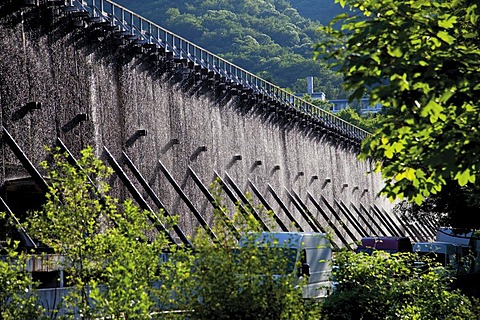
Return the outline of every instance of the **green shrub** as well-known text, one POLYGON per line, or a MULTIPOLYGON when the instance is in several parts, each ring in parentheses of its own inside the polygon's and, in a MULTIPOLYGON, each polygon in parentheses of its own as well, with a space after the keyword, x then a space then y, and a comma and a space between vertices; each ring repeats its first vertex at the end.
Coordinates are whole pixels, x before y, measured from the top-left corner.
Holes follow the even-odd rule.
POLYGON ((415 266, 416 255, 408 253, 390 254, 380 251, 376 251, 370 256, 364 253, 358 254, 350 252, 340 252, 336 254, 334 276, 336 283, 336 289, 324 302, 323 314, 326 319, 466 319, 477 319, 472 301, 458 291, 451 290, 449 286, 451 279, 447 278, 447 272, 441 267, 432 263, 428 268, 419 268, 415 266))
POLYGON ((95 157, 91 147, 81 151, 77 165, 70 165, 67 155, 52 149, 52 163, 43 163, 44 168, 49 172, 49 190, 42 210, 31 214, 28 220, 28 230, 33 237, 53 250, 55 254, 62 256, 61 265, 67 275, 66 283, 70 288, 68 295, 63 298, 62 305, 65 318, 75 318, 90 319, 103 317, 137 319, 148 319, 151 313, 158 311, 159 305, 158 301, 163 301, 171 294, 151 285, 159 282, 162 272, 158 271, 161 252, 168 246, 168 242, 163 234, 157 232, 147 218, 150 213, 140 210, 130 199, 121 203, 109 195, 110 187, 108 183, 112 170, 95 157))
POLYGON ((45 313, 43 308, 39 305, 37 297, 32 293, 36 286, 26 269, 26 264, 29 257, 25 254, 16 252, 18 243, 7 240, 7 247, 2 247, 2 257, 0 260, 0 319, 5 320, 32 319, 40 319, 44 318, 45 313))
MULTIPOLYGON (((86 148, 78 162, 79 166, 70 165, 64 155, 54 152, 53 165, 45 165, 50 173, 50 191, 42 211, 33 213, 28 220, 28 230, 33 237, 64 257, 63 267, 68 275, 68 282, 72 290, 63 302, 64 318, 80 318, 145 319, 156 318, 186 319, 458 319, 478 319, 478 310, 474 310, 475 303, 457 291, 449 290, 450 281, 439 268, 421 269, 414 267, 415 255, 409 254, 390 255, 379 251, 371 256, 346 252, 336 253, 334 275, 337 289, 323 301, 306 301, 302 297, 303 280, 297 276, 295 267, 282 248, 259 245, 251 235, 262 230, 261 225, 254 216, 257 212, 266 224, 273 226, 272 214, 259 208, 240 207, 232 214, 221 203, 220 188, 213 189, 217 203, 210 232, 200 229, 192 240, 195 249, 178 246, 170 246, 163 234, 158 232, 148 220, 147 215, 129 200, 121 203, 108 195, 111 170, 95 157, 91 148, 86 148), (168 261, 161 262, 160 256, 167 247, 170 251, 168 261), (240 249, 238 243, 239 234, 247 239, 240 249)), ((14 250, 9 250, 9 259, 0 262, 0 319, 42 319, 46 315, 31 292, 35 285, 25 271, 26 256, 20 255, 14 250)))
MULTIPOLYGON (((191 318, 196 319, 303 319, 318 318, 319 310, 319 304, 305 302, 302 297, 303 282, 298 280, 295 270, 298 266, 293 265, 286 248, 274 248, 256 243, 251 232, 260 232, 260 226, 253 216, 250 209, 245 212, 237 211, 231 219, 240 233, 244 235, 246 242, 240 249, 238 245, 238 240, 231 231, 230 227, 231 223, 225 220, 227 209, 219 205, 215 215, 215 219, 212 229, 218 238, 213 241, 207 233, 200 231, 193 240, 195 251, 190 278, 183 290, 183 309, 192 310, 191 318)), ((271 221, 269 214, 264 212, 262 217, 264 221, 271 221)))

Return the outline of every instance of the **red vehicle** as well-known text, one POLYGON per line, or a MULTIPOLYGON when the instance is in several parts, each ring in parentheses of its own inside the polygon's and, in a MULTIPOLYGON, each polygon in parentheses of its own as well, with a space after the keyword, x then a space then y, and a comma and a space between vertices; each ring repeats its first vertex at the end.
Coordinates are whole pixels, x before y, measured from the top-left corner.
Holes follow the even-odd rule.
POLYGON ((412 243, 408 237, 395 237, 380 236, 376 237, 366 237, 361 239, 361 244, 357 247, 356 252, 364 252, 370 254, 375 250, 381 250, 389 253, 406 252, 412 252, 412 243))

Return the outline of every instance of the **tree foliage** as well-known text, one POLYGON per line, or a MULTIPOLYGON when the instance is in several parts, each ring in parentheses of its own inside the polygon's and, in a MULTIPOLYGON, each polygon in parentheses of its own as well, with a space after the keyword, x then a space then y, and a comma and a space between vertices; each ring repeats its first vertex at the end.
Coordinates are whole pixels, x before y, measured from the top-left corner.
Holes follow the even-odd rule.
MULTIPOLYGON (((212 230, 217 236, 217 240, 213 241, 203 228, 193 240, 193 244, 195 249, 194 258, 191 262, 189 278, 177 297, 181 309, 196 311, 190 316, 195 319, 311 319, 319 316, 319 303, 306 304, 303 302, 302 293, 305 279, 297 279, 297 271, 301 266, 294 263, 287 247, 272 247, 266 244, 256 242, 256 235, 263 230, 260 224, 254 217, 248 208, 242 212, 239 208, 232 215, 223 203, 218 185, 214 184, 212 190, 218 205, 215 210, 212 225, 212 230), (232 223, 243 238, 243 245, 239 247, 237 235, 231 231, 232 223), (224 218, 229 215, 229 219, 224 218)), ((259 211, 263 221, 272 226, 274 222, 271 216, 271 212, 267 212, 260 207, 259 211)))
POLYGON ((445 270, 431 261, 425 261, 429 268, 421 268, 415 267, 416 255, 409 253, 399 253, 391 255, 383 251, 377 250, 371 256, 364 253, 342 252, 336 254, 336 269, 334 273, 334 278, 337 284, 333 293, 325 300, 323 314, 326 319, 457 319, 476 319, 478 312, 475 308, 476 300, 471 300, 457 291, 452 291, 449 287, 451 281, 446 276, 445 270))
POLYGON ((368 93, 372 104, 380 103, 387 109, 389 114, 381 129, 363 144, 363 158, 371 156, 378 160, 377 169, 381 171, 386 181, 383 193, 391 198, 406 198, 419 203, 426 197, 439 192, 449 179, 455 180, 462 186, 474 182, 479 173, 480 141, 478 132, 479 114, 477 98, 479 94, 479 65, 480 51, 478 29, 480 9, 475 1, 464 0, 446 1, 388 0, 338 0, 340 4, 351 6, 351 15, 343 14, 336 19, 343 25, 340 31, 331 26, 324 29, 332 36, 330 41, 318 44, 317 52, 335 65, 344 76, 347 90, 352 90, 351 99, 360 98, 368 93))
POLYGON ((465 186, 460 186, 456 181, 448 180, 440 192, 425 199, 421 205, 404 201, 399 202, 394 208, 396 212, 407 220, 411 218, 413 220, 420 218, 432 221, 438 221, 439 225, 467 232, 471 230, 476 230, 480 229, 480 191, 478 186, 474 184, 469 184, 465 186))
POLYGON ((341 6, 337 3, 331 0, 291 0, 290 2, 292 6, 298 11, 298 13, 305 17, 315 21, 318 21, 324 25, 326 25, 336 16, 347 10, 341 6))
POLYGON ((144 319, 149 318, 150 313, 158 309, 158 300, 162 301, 171 294, 157 289, 151 284, 160 281, 160 257, 162 250, 169 244, 162 234, 155 234, 154 228, 147 220, 148 212, 144 212, 128 200, 121 204, 109 194, 110 187, 108 181, 113 170, 93 155, 93 148, 83 150, 77 166, 69 164, 67 155, 52 149, 53 160, 50 164, 44 161, 43 166, 49 173, 49 190, 42 210, 34 213, 28 219, 28 229, 33 237, 63 258, 59 262, 66 275, 66 284, 70 289, 62 304, 64 317, 89 319, 106 316, 115 318, 144 319), (154 237, 146 236, 154 233, 154 237))
POLYGON ((383 120, 383 114, 379 113, 362 115, 359 114, 359 110, 355 110, 354 108, 347 107, 347 108, 340 110, 336 115, 346 121, 369 132, 374 132, 381 127, 381 124, 383 120))
MULTIPOLYGON (((121 319, 318 319, 390 319, 434 319, 473 319, 475 315, 472 303, 469 299, 448 287, 448 282, 441 272, 413 268, 413 256, 365 255, 346 252, 336 253, 335 264, 338 268, 335 273, 336 291, 324 301, 303 301, 302 291, 305 280, 297 272, 301 266, 294 265, 281 248, 258 245, 252 233, 263 229, 248 208, 232 212, 222 203, 219 185, 211 189, 217 202, 211 227, 216 236, 213 240, 205 230, 200 229, 192 241, 195 249, 170 244, 146 218, 149 213, 141 211, 129 199, 122 203, 109 195, 109 178, 112 170, 95 157, 91 148, 84 149, 76 165, 70 165, 65 154, 54 152, 51 162, 44 164, 50 173, 50 189, 43 210, 33 213, 28 220, 27 229, 34 239, 50 247, 61 258, 63 270, 67 273, 68 294, 62 301, 62 311, 54 317, 58 319, 96 319, 100 318, 121 319), (237 232, 244 235, 244 245, 239 248, 237 232), (163 254, 166 248, 170 249, 168 255, 163 254)), ((32 293, 35 286, 25 268, 25 263, 29 256, 17 252, 15 245, 0 262, 0 319, 45 319, 45 311, 32 293)), ((256 208, 265 223, 273 226, 272 213, 256 208)))
POLYGON ((46 311, 39 305, 37 297, 33 294, 33 290, 36 288, 36 284, 31 278, 26 268, 29 255, 17 251, 18 244, 9 240, 5 247, 0 247, 2 251, 2 255, 0 258, 0 319, 5 320, 30 319, 43 319, 46 311))
MULTIPOLYGON (((124 319, 177 318, 183 320, 187 314, 189 319, 242 319, 256 317, 264 319, 299 319, 318 313, 318 304, 303 305, 302 294, 303 283, 298 281, 292 261, 278 255, 276 250, 251 244, 239 251, 236 233, 231 233, 232 221, 240 234, 261 230, 260 225, 249 210, 230 214, 218 195, 215 217, 212 227, 218 238, 212 239, 209 233, 201 229, 193 240, 195 252, 191 248, 170 244, 162 233, 157 232, 147 218, 149 213, 141 210, 128 199, 122 203, 110 195, 108 182, 113 170, 94 156, 90 147, 82 151, 76 165, 69 164, 68 155, 52 149, 51 161, 42 163, 49 174, 49 190, 42 210, 31 214, 27 222, 27 228, 34 239, 53 250, 61 258, 58 266, 67 274, 68 293, 63 299, 58 316, 63 319, 94 319, 101 318, 124 319), (284 276, 278 277, 278 269, 285 270, 284 276)), ((6 308, 10 313, 17 306, 39 306, 29 294, 21 291, 30 283, 24 269, 15 269, 10 274, 2 271, 9 266, 0 262, 0 271, 9 279, 19 279, 21 287, 6 288, 6 300, 13 295, 22 299, 12 301, 6 308)), ((271 216, 264 211, 262 215, 265 221, 272 221, 271 216)), ((41 319, 42 308, 38 317, 32 315, 32 319, 41 319)))
MULTIPOLYGON (((284 0, 247 0, 235 1, 213 0, 203 1, 197 0, 185 2, 179 1, 175 2, 164 0, 149 1, 117 0, 118 3, 132 9, 164 27, 233 63, 275 84, 285 88, 291 88, 300 93, 306 91, 306 85, 299 87, 297 81, 313 75, 317 80, 315 91, 324 91, 329 99, 344 98, 345 94, 341 88, 342 78, 333 73, 323 64, 313 60, 313 45, 324 37, 317 31, 320 24, 317 20, 307 18, 299 13, 294 5, 284 0)), ((305 10, 311 3, 299 1, 299 9, 305 10)), ((335 16, 329 10, 317 3, 325 15, 335 16)))

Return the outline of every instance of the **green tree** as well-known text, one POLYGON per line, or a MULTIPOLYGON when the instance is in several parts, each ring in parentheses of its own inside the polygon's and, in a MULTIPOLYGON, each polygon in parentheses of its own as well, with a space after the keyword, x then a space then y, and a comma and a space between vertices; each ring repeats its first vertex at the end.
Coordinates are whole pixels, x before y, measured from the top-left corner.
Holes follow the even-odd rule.
MULTIPOLYGON (((27 222, 27 229, 34 238, 50 248, 58 255, 62 268, 67 275, 66 284, 69 288, 69 292, 62 302, 61 318, 70 319, 74 318, 89 319, 105 318, 118 319, 139 319, 160 318, 183 319, 187 316, 193 319, 241 319, 257 317, 268 319, 301 319, 318 314, 319 304, 304 304, 302 297, 302 282, 297 281, 296 273, 285 266, 293 263, 284 255, 277 256, 278 250, 251 244, 238 251, 237 233, 261 230, 259 222, 254 218, 250 208, 234 214, 232 220, 224 218, 230 215, 219 199, 212 228, 218 238, 214 239, 201 228, 193 241, 195 250, 180 246, 172 246, 162 233, 158 233, 147 219, 148 212, 143 212, 128 199, 122 203, 109 195, 110 187, 108 183, 112 170, 93 155, 93 148, 83 149, 76 165, 70 165, 67 155, 52 149, 52 161, 42 163, 49 175, 49 190, 42 210, 31 214, 27 222), (283 277, 274 276, 279 269, 288 270, 283 277), (168 248, 168 255, 161 254, 168 248), (231 232, 234 224, 237 232, 231 232)), ((258 208, 265 221, 272 221, 271 215, 258 208)), ((28 299, 20 300, 14 306, 18 306, 21 301, 30 303, 28 299)), ((19 297, 24 298, 29 296, 20 292, 19 297)), ((4 265, 0 264, 1 272, 4 265)))
MULTIPOLYGON (((243 0, 239 1, 211 0, 206 1, 202 0, 183 1, 153 0, 142 1, 130 0, 117 0, 116 2, 141 14, 160 25, 235 64, 255 74, 260 75, 280 86, 286 88, 293 88, 295 82, 299 79, 304 79, 308 76, 314 76, 318 78, 323 90, 329 98, 344 98, 343 93, 338 90, 341 79, 330 72, 327 67, 313 60, 313 44, 321 39, 322 34, 316 31, 321 23, 306 18, 298 14, 289 2, 281 0, 243 0)), ((301 5, 305 8, 309 6, 311 2, 301 5)), ((303 87, 298 92, 303 92, 307 89, 303 87)))
POLYGON ((430 261, 426 261, 427 268, 421 268, 415 267, 416 255, 408 253, 389 254, 379 250, 370 255, 345 251, 337 253, 335 263, 337 267, 334 273, 334 278, 337 284, 333 293, 325 300, 323 314, 326 319, 423 319, 478 319, 478 310, 474 308, 478 301, 470 299, 457 291, 452 291, 449 287, 451 280, 447 278, 443 268, 430 261))
POLYGON ((474 184, 469 184, 465 186, 460 186, 456 181, 448 180, 440 192, 427 198, 419 205, 405 201, 399 202, 394 209, 399 215, 412 220, 423 218, 432 221, 438 221, 439 225, 456 229, 467 232, 467 231, 480 229, 480 187, 474 184))
MULTIPOLYGON (((195 319, 314 319, 319 317, 320 303, 305 303, 302 298, 303 280, 298 280, 296 271, 300 266, 293 264, 287 248, 274 248, 256 241, 255 233, 263 230, 248 208, 245 212, 236 211, 227 221, 224 216, 230 216, 226 207, 222 206, 219 196, 217 196, 217 207, 212 228, 219 239, 213 242, 209 235, 201 229, 193 242, 195 250, 194 260, 188 260, 192 263, 191 271, 183 289, 177 292, 178 301, 182 304, 181 309, 194 311, 190 317, 195 319), (243 237, 244 245, 239 249, 237 237, 231 230, 232 223, 243 237)), ((269 213, 263 212, 262 217, 269 225, 273 221, 269 213)))
POLYGON ((181 14, 178 9, 174 8, 170 8, 167 12, 170 16, 167 22, 172 25, 176 29, 179 34, 189 34, 192 39, 198 38, 203 35, 203 30, 201 22, 198 18, 191 14, 181 14))
POLYGON ((46 202, 41 211, 33 213, 28 219, 28 229, 33 237, 52 249, 54 253, 62 257, 60 264, 67 275, 66 283, 70 288, 69 294, 62 300, 66 317, 89 319, 108 316, 114 318, 143 319, 149 318, 151 313, 157 310, 159 305, 158 301, 165 301, 171 293, 156 289, 152 284, 160 282, 160 266, 167 269, 167 264, 159 264, 161 251, 167 247, 168 243, 163 234, 156 233, 154 227, 147 220, 148 213, 141 210, 129 200, 121 204, 109 194, 110 187, 108 183, 112 170, 93 155, 93 148, 82 150, 77 166, 70 165, 65 154, 52 150, 53 156, 52 163, 43 162, 43 166, 49 173, 49 191, 46 195, 46 202))
POLYGON ((478 34, 480 9, 475 1, 464 0, 446 1, 388 0, 337 0, 342 6, 347 5, 352 8, 351 14, 340 15, 336 21, 342 24, 341 30, 334 29, 332 24, 324 29, 331 37, 329 41, 317 45, 317 53, 332 63, 344 75, 346 90, 353 90, 350 99, 361 98, 368 92, 372 104, 381 103, 389 112, 381 129, 372 135, 363 145, 362 153, 364 158, 371 156, 378 160, 377 170, 381 171, 386 181, 383 193, 391 198, 405 198, 420 203, 426 197, 439 192, 449 179, 457 181, 461 186, 474 182, 479 174, 480 141, 478 132, 479 114, 478 108, 480 43, 478 34))
POLYGON ((3 254, 0 258, 0 319, 5 320, 30 319, 41 319, 46 318, 44 309, 40 306, 37 298, 33 293, 36 287, 36 283, 32 280, 30 275, 27 270, 27 261, 32 257, 26 254, 18 252, 18 243, 8 240, 1 249, 3 254))
POLYGON ((343 12, 347 10, 343 8, 338 4, 331 0, 293 0, 289 3, 303 16, 312 20, 319 21, 323 24, 328 24, 334 17, 343 12))
POLYGON ((358 110, 349 107, 339 111, 336 115, 344 120, 361 128, 369 132, 374 132, 380 128, 383 118, 383 114, 379 113, 373 114, 360 115, 358 110))
MULTIPOLYGON (((53 152, 53 162, 43 164, 49 172, 50 187, 43 210, 32 214, 28 220, 27 229, 33 237, 54 250, 62 259, 71 293, 63 300, 64 318, 83 318, 140 319, 159 318, 182 319, 242 319, 251 318, 274 319, 319 319, 322 308, 325 317, 332 318, 347 314, 373 316, 383 319, 396 316, 411 319, 435 318, 468 319, 473 318, 472 303, 466 297, 448 290, 447 281, 440 273, 432 271, 419 273, 410 267, 414 259, 410 256, 401 256, 397 259, 388 259, 380 255, 370 258, 350 253, 338 253, 335 264, 339 266, 335 275, 337 290, 323 304, 302 300, 303 280, 297 278, 296 269, 286 255, 279 254, 279 248, 258 245, 248 233, 262 231, 258 220, 254 219, 252 208, 239 209, 233 215, 221 204, 220 189, 212 189, 217 200, 212 229, 217 236, 214 240, 201 228, 193 241, 195 250, 179 246, 173 246, 146 220, 148 213, 140 210, 129 199, 122 203, 110 196, 108 182, 112 170, 95 157, 91 147, 82 151, 77 166, 70 165, 65 154, 53 152), (237 233, 243 234, 247 244, 239 248, 237 233), (167 248, 171 251, 167 256, 161 254, 167 248)), ((44 312, 30 293, 34 285, 25 271, 25 257, 9 250, 9 263, 0 262, 1 281, 0 307, 4 319, 42 319, 44 312)), ((267 225, 273 224, 271 213, 256 208, 267 225)))

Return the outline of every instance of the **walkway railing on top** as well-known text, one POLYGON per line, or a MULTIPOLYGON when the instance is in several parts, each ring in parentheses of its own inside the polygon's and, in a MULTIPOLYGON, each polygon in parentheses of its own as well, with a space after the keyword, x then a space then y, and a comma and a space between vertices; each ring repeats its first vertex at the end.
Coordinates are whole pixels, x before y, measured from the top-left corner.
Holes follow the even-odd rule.
POLYGON ((282 104, 287 108, 292 108, 317 120, 324 126, 356 141, 361 141, 370 134, 366 131, 349 123, 329 112, 322 109, 247 71, 171 32, 110 0, 69 0, 65 12, 88 14, 90 21, 98 23, 105 23, 115 28, 116 32, 138 45, 148 45, 157 47, 173 55, 173 58, 192 63, 217 74, 234 84, 241 85, 243 88, 262 95, 282 104))

